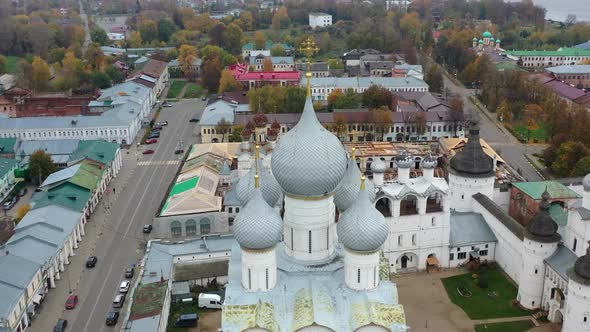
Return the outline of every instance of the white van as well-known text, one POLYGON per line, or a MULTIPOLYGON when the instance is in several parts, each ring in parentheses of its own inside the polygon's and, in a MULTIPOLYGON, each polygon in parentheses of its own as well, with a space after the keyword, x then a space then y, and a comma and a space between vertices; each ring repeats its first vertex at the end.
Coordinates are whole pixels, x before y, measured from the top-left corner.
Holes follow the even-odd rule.
POLYGON ((221 301, 221 296, 217 294, 200 293, 198 297, 198 306, 199 308, 210 309, 221 309, 222 304, 221 301))

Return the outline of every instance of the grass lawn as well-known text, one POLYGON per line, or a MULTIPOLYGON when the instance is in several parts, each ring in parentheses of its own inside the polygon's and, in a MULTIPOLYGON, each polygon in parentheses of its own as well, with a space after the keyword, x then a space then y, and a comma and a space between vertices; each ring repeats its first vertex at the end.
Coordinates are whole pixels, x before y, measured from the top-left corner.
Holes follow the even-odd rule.
POLYGON ((483 319, 507 317, 521 316, 530 315, 529 311, 513 306, 511 302, 517 295, 517 288, 507 280, 499 270, 495 269, 490 269, 487 271, 489 288, 485 289, 480 288, 474 281, 471 273, 456 276, 442 279, 443 284, 452 302, 462 308, 471 319, 483 319), (471 297, 467 298, 460 295, 457 290, 458 286, 464 286, 472 293, 471 297), (493 291, 497 293, 497 297, 493 298, 487 295, 493 291))
POLYGON ((6 72, 9 73, 15 73, 17 68, 18 62, 24 58, 13 56, 5 56, 6 58, 6 72))
POLYGON ((197 98, 201 96, 203 92, 203 88, 199 85, 195 83, 188 83, 183 98, 197 98))
MULTIPOLYGON (((549 139, 548 134, 547 127, 543 124, 541 124, 537 129, 531 130, 530 134, 530 138, 531 142, 536 139, 536 140, 540 142, 544 142, 549 139)), ((526 139, 528 136, 528 130, 526 125, 524 124, 514 124, 513 127, 516 133, 520 136, 526 139)))
POLYGON ((167 97, 168 98, 177 98, 186 84, 187 82, 184 80, 173 80, 168 92, 167 97))
POLYGON ((168 323, 167 332, 175 332, 188 331, 190 328, 182 328, 174 327, 174 324, 180 315, 185 314, 196 313, 200 315, 201 311, 198 307, 196 300, 195 302, 189 304, 185 303, 171 304, 169 319, 168 323))
POLYGON ((530 330, 535 325, 529 320, 524 321, 520 321, 501 323, 485 324, 475 325, 475 332, 524 332, 530 330))

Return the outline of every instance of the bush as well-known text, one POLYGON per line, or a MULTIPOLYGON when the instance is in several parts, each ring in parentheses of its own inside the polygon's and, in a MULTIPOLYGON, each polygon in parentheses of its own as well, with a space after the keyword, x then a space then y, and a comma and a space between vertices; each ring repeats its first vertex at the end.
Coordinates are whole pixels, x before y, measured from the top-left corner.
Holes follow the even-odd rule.
POLYGON ((478 286, 483 289, 487 289, 489 287, 489 283, 487 274, 485 273, 481 273, 479 276, 478 282, 478 286))

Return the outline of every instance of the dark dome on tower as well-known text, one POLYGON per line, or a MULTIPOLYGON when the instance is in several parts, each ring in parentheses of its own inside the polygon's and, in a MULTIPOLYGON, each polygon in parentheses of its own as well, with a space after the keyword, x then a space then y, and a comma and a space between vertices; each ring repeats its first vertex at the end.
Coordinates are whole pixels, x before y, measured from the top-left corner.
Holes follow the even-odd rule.
POLYGON ((494 160, 484 152, 479 140, 479 128, 474 124, 469 131, 470 135, 467 143, 464 147, 462 151, 458 152, 450 161, 450 167, 452 172, 460 176, 477 178, 482 177, 489 177, 494 175, 494 160))
POLYGON ((540 242, 558 242, 562 237, 557 233, 558 226, 551 216, 549 211, 550 205, 549 200, 550 196, 546 189, 543 193, 538 213, 532 218, 530 223, 526 229, 525 236, 530 239, 540 242))

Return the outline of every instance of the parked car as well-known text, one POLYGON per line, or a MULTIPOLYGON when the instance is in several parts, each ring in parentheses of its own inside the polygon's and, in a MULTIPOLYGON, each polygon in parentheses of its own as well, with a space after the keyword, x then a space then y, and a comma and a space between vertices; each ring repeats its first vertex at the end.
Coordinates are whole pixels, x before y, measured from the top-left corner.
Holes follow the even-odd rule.
POLYGON ((91 268, 95 267, 95 266, 97 262, 97 257, 95 256, 89 256, 86 262, 86 266, 87 268, 91 268))
POLYGON ((143 229, 143 233, 147 233, 147 234, 151 233, 151 232, 153 228, 153 226, 151 225, 144 225, 143 229))
POLYGON ((153 139, 148 139, 144 142, 147 144, 153 144, 158 142, 159 141, 155 138, 151 138, 153 139))
POLYGON ((18 194, 18 197, 22 197, 26 195, 28 191, 29 190, 25 187, 21 189, 18 194))
POLYGON ((195 313, 191 313, 193 314, 184 314, 179 317, 176 321, 174 325, 176 327, 193 327, 197 326, 198 319, 198 315, 195 313))
POLYGON ((108 326, 112 326, 117 324, 119 316, 119 312, 113 311, 114 312, 109 312, 106 317, 106 325, 108 326))
POLYGON ((207 99, 206 95, 205 97, 204 95, 201 99, 202 101, 206 101, 207 99))
POLYGON ((199 118, 195 117, 192 118, 188 121, 191 122, 198 122, 201 120, 199 118))
POLYGON ((8 200, 3 204, 3 208, 6 210, 10 210, 15 205, 18 200, 17 196, 13 196, 12 198, 8 200))
POLYGON ((65 304, 65 308, 69 310, 74 309, 76 306, 78 302, 78 296, 76 295, 70 295, 67 300, 65 304))
POLYGON ((133 278, 134 274, 134 268, 132 267, 130 267, 125 270, 125 277, 128 278, 133 278))
POLYGON ((120 293, 127 293, 129 291, 130 283, 130 282, 126 280, 121 282, 119 290, 120 293))
POLYGON ((171 107, 174 105, 170 104, 172 103, 166 102, 161 105, 164 107, 171 107))
POLYGON ((155 151, 151 149, 146 149, 148 150, 145 150, 141 153, 144 155, 153 154, 155 151))
POLYGON ((114 299, 113 302, 113 308, 119 308, 123 307, 124 301, 125 303, 126 295, 124 294, 117 294, 114 299))
POLYGON ((198 299, 198 306, 199 308, 210 309, 221 309, 222 304, 221 302, 222 300, 220 295, 216 294, 214 294, 200 293, 198 299))
POLYGON ((152 132, 157 131, 161 131, 162 127, 163 126, 155 125, 152 127, 152 132))
POLYGON ((152 132, 148 137, 148 139, 157 138, 161 137, 160 136, 160 132, 152 132))
POLYGON ((67 326, 67 320, 63 319, 58 319, 58 320, 55 326, 53 331, 56 332, 64 332, 67 326))
POLYGON ((176 150, 175 150, 174 154, 180 154, 184 153, 184 150, 182 149, 178 149, 176 150))
POLYGON ((155 125, 163 126, 167 126, 168 125, 168 121, 159 121, 161 122, 156 122, 155 125))

